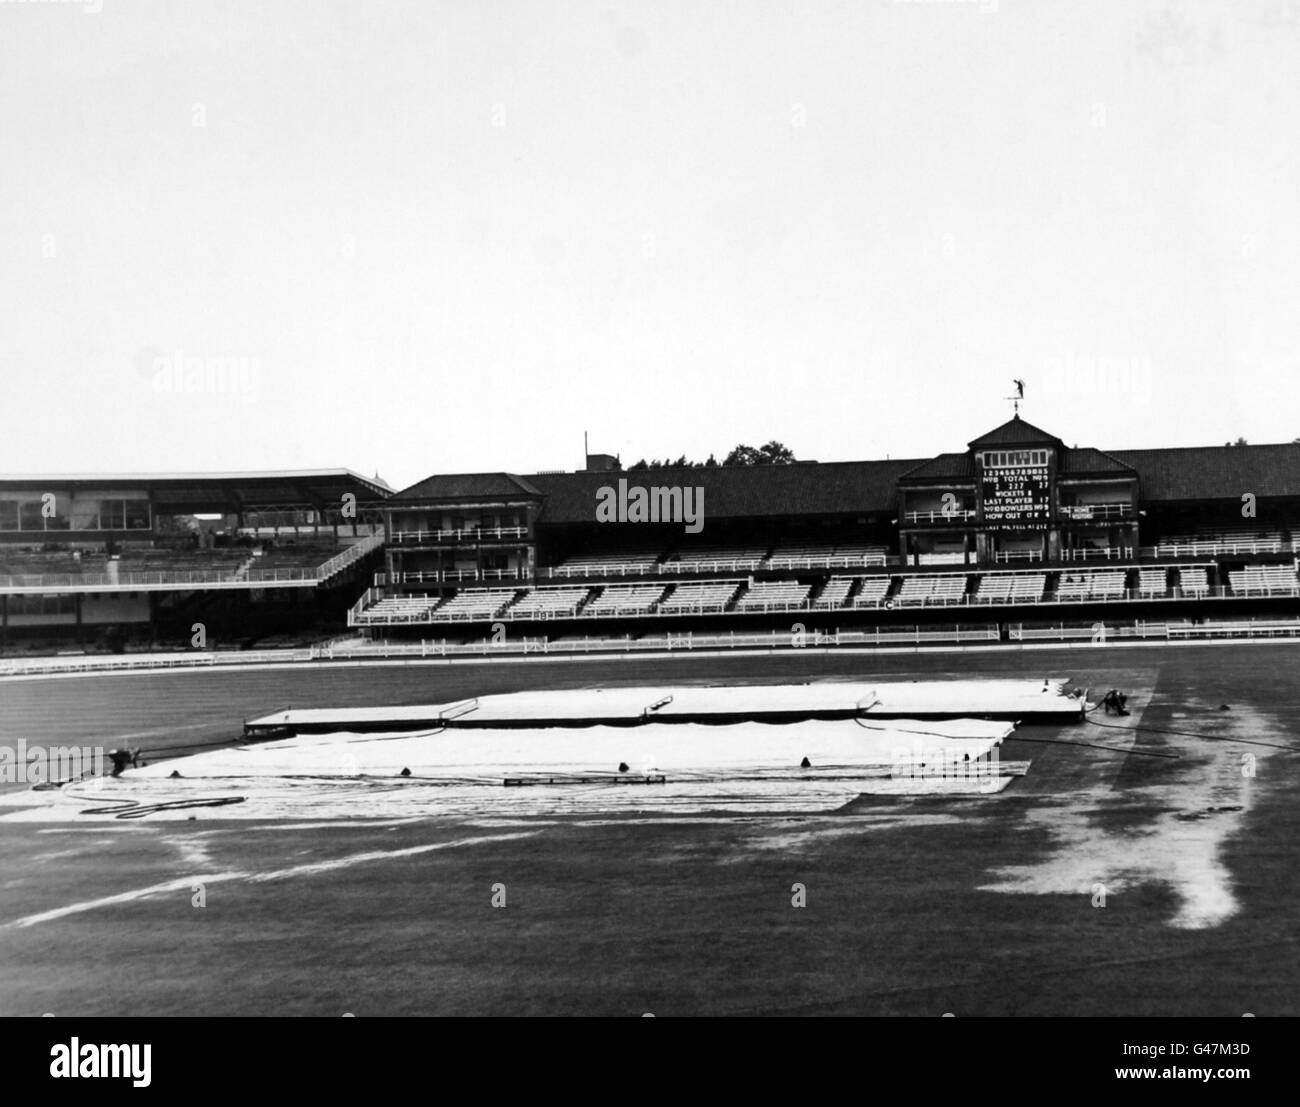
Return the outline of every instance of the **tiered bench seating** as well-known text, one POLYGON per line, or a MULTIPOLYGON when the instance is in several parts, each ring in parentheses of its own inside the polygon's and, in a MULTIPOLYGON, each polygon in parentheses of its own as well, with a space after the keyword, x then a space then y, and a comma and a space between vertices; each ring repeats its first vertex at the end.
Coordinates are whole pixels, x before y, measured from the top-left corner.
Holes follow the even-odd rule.
POLYGON ((278 545, 266 550, 259 556, 255 557, 250 566, 250 571, 289 569, 313 570, 341 552, 343 547, 333 542, 321 542, 317 543, 297 543, 289 545, 278 545))
POLYGON ((673 572, 745 571, 758 569, 767 557, 767 546, 702 546, 698 547, 684 547, 679 550, 676 557, 663 566, 664 571, 673 572))
POLYGON ((852 597, 851 606, 855 608, 864 607, 877 607, 884 603, 889 592, 892 582, 892 578, 883 574, 879 576, 864 577, 859 591, 852 597))
POLYGON ((1056 599, 1067 602, 1086 601, 1092 599, 1103 599, 1122 598, 1125 594, 1125 580, 1126 572, 1122 570, 1099 570, 1079 573, 1062 573, 1057 584, 1056 599))
POLYGON ((582 612, 583 616, 612 616, 649 614, 667 590, 664 584, 646 585, 613 585, 605 587, 597 597, 585 606, 582 612))
POLYGON ((842 576, 833 576, 826 583, 813 606, 818 609, 831 609, 838 608, 843 606, 854 584, 854 578, 842 576))
POLYGON ((886 565, 886 551, 884 547, 854 543, 784 544, 776 549, 768 560, 767 568, 778 570, 828 568, 861 568, 886 565))
POLYGON ((1042 600, 1046 585, 1046 573, 996 573, 982 576, 978 579, 977 589, 974 598, 977 603, 1038 603, 1042 600))
POLYGON ((719 612, 724 611, 741 584, 737 580, 723 581, 702 581, 677 585, 659 605, 658 610, 663 613, 676 613, 692 611, 719 612))
POLYGON ((437 597, 409 595, 385 597, 359 614, 358 621, 366 623, 403 622, 415 622, 426 621, 431 611, 438 602, 437 597))
POLYGON ((903 576, 900 590, 894 602, 901 606, 923 606, 960 604, 964 600, 966 585, 966 575, 933 574, 935 575, 903 576))
POLYGON ((1300 593, 1300 583, 1294 569, 1289 566, 1254 566, 1229 572, 1229 580, 1233 594, 1241 596, 1253 596, 1292 595, 1300 593))
POLYGON ((527 618, 546 619, 574 616, 591 590, 586 587, 532 588, 508 609, 507 614, 515 618, 527 618))
POLYGON ((812 586, 794 581, 776 581, 774 582, 759 582, 752 585, 742 594, 736 606, 736 610, 743 611, 783 609, 806 606, 812 586))
POLYGON ((437 607, 432 614, 433 621, 462 621, 493 618, 508 603, 517 595, 514 589, 462 589, 437 607))
POLYGON ((558 577, 623 576, 654 572, 663 551, 660 547, 644 547, 631 550, 590 552, 572 556, 551 569, 551 576, 558 577))
POLYGON ((1167 569, 1162 568, 1141 568, 1138 572, 1137 592, 1144 597, 1163 597, 1168 590, 1167 569))

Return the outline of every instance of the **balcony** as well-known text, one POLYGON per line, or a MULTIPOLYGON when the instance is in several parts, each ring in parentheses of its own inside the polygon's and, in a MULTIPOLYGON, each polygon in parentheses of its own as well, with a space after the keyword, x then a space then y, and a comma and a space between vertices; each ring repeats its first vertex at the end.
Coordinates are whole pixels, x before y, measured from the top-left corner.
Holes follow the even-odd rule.
POLYGON ((528 539, 528 527, 508 527, 443 529, 431 530, 394 530, 390 540, 391 544, 420 545, 453 544, 475 544, 528 539))

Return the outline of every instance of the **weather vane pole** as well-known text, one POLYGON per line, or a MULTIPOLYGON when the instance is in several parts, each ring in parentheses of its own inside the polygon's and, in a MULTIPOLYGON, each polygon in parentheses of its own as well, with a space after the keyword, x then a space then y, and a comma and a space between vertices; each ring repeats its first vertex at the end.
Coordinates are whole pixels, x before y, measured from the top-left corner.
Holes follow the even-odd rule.
POLYGON ((1025 382, 1021 378, 1012 379, 1016 389, 1016 395, 1005 398, 1012 402, 1014 414, 1018 417, 1020 404, 1023 400, 1024 396, 1025 382))

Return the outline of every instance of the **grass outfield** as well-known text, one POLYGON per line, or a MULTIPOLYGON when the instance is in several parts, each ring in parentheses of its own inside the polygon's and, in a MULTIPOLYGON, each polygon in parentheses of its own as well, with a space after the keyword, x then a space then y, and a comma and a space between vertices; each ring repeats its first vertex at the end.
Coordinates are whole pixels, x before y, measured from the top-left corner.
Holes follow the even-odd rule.
POLYGON ((9 743, 140 745, 157 755, 235 736, 243 718, 286 706, 438 702, 487 692, 614 683, 963 676, 1059 676, 1134 693, 1134 724, 1189 733, 1141 732, 1139 751, 1180 754, 1166 759, 1134 752, 1134 734, 1090 725, 1022 728, 1003 755, 1033 765, 1001 795, 975 798, 862 798, 827 816, 514 819, 324 824, 233 822, 199 810, 193 822, 105 821, 46 826, 0 819, 0 1014, 112 1015, 263 1014, 637 1014, 814 1013, 937 1015, 1296 1015, 1299 991, 1296 786, 1300 778, 1300 648, 1237 643, 1193 648, 1048 650, 1018 653, 627 659, 602 662, 136 674, 9 682, 0 687, 0 738, 9 743), (793 884, 805 886, 807 907, 791 907, 793 884), (192 906, 196 880, 203 879, 206 907, 192 906), (494 884, 505 885, 506 907, 492 907, 494 884))

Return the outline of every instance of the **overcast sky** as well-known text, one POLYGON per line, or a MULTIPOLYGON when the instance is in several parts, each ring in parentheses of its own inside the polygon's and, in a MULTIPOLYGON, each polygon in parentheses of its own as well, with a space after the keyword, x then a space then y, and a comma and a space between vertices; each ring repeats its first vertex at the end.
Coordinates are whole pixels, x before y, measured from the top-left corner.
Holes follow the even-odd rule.
POLYGON ((405 486, 431 472, 580 468, 583 444, 624 457, 724 454, 733 444, 781 439, 801 458, 923 457, 953 449, 1008 417, 1012 378, 1026 380, 1025 417, 1072 443, 1106 448, 1288 441, 1300 436, 1300 4, 1288 1, 970 0, 511 2, 148 2, 0 3, 0 473, 349 467, 405 486))

